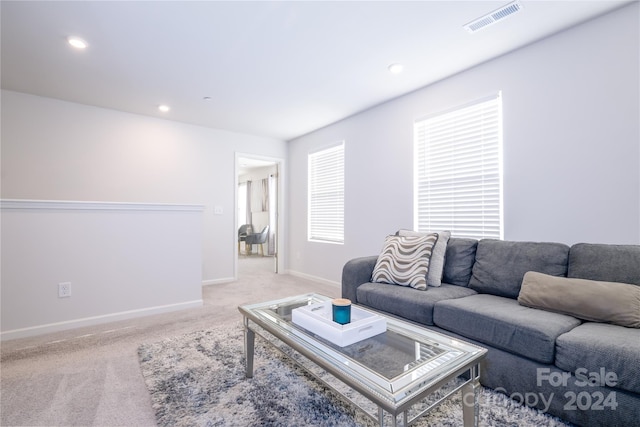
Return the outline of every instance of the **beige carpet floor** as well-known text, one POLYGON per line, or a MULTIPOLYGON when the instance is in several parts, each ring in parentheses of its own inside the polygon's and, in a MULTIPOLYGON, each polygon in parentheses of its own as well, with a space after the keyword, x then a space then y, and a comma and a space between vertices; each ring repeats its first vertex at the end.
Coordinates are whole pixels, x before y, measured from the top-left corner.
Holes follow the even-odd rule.
POLYGON ((155 426, 155 420, 150 401, 138 364, 137 350, 140 344, 154 342, 170 337, 240 321, 241 317, 237 309, 238 305, 311 292, 316 292, 339 297, 340 288, 288 275, 277 275, 270 271, 274 260, 266 257, 241 257, 239 264, 239 281, 203 287, 204 306, 198 308, 28 338, 6 341, 1 344, 0 375, 0 426, 155 426))

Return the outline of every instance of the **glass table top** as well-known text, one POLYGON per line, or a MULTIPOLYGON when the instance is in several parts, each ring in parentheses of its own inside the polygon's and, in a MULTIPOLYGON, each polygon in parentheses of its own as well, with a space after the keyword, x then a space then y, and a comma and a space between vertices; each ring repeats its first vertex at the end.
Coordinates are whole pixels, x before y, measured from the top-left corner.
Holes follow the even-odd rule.
MULTIPOLYGON (((292 310, 302 306, 330 301, 331 298, 316 294, 307 294, 273 301, 241 306, 240 311, 249 319, 292 346, 299 351, 304 350, 327 363, 338 376, 348 376, 364 385, 371 391, 395 404, 411 396, 420 390, 434 385, 453 372, 461 370, 483 357, 487 350, 413 324, 384 315, 388 324, 386 332, 344 347, 336 345, 320 337, 292 322, 292 310)), ((360 308, 382 316, 380 313, 358 306, 360 308)))

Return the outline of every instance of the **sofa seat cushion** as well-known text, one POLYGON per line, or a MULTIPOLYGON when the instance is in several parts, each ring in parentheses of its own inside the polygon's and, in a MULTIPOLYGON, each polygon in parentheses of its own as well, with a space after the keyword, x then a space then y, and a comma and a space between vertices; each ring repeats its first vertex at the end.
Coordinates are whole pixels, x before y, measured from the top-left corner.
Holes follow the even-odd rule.
POLYGON ((430 288, 426 291, 417 290, 410 287, 404 287, 378 283, 365 283, 357 288, 357 300, 359 304, 402 317, 406 319, 427 325, 433 325, 433 313, 434 305, 440 300, 465 297, 477 293, 469 288, 443 283, 440 287, 430 288))
MULTIPOLYGON (((636 393, 640 393, 640 376, 638 370, 640 366, 640 330, 615 325, 587 322, 559 336, 556 341, 556 355, 555 366, 569 372, 575 373, 577 369, 582 369, 579 373, 588 378, 592 372, 600 376, 602 368, 607 373, 612 372, 616 377, 614 386, 609 380, 609 386, 636 393)), ((593 374, 593 378, 597 381, 597 377, 593 374)), ((588 392, 588 386, 584 387, 588 392)))
POLYGON ((580 325, 582 321, 570 316, 522 306, 515 300, 509 298, 483 294, 479 294, 459 299, 442 301, 436 304, 434 311, 434 323, 439 327, 497 348, 547 364, 553 363, 555 359, 555 341, 558 336, 580 325))

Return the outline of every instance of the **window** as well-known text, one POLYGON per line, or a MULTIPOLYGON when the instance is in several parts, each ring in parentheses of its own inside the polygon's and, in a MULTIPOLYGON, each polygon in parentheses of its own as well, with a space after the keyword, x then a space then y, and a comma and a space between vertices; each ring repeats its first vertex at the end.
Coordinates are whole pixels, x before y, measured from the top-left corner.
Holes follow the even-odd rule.
POLYGON ((418 120, 414 125, 415 164, 414 213, 414 226, 417 231, 450 230, 455 237, 486 238, 502 238, 502 115, 501 98, 499 94, 480 100, 460 108, 418 120))
POLYGON ((344 243, 344 142, 341 143, 308 155, 308 240, 338 243, 344 243))

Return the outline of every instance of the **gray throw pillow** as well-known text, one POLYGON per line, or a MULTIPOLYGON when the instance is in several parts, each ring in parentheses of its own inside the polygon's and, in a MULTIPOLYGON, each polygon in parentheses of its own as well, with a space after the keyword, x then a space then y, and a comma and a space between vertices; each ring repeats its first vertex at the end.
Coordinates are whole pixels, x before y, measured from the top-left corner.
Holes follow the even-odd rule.
MULTIPOLYGON (((435 245, 431 257, 427 277, 427 282, 428 286, 437 287, 441 287, 445 262, 445 256, 448 242, 451 236, 451 231, 441 231, 436 233, 438 235, 438 239, 435 245)), ((400 236, 426 236, 432 233, 425 233, 401 229, 396 234, 400 236)))
POLYGON ((372 276, 372 282, 394 284, 412 287, 419 290, 427 290, 426 277, 433 248, 438 238, 437 233, 426 236, 387 236, 384 245, 382 252, 378 258, 372 276))

